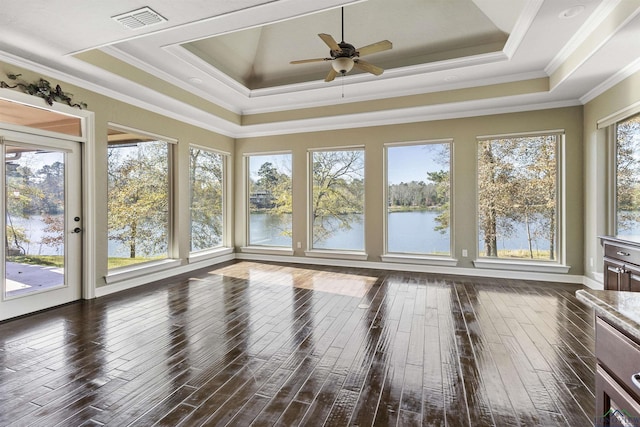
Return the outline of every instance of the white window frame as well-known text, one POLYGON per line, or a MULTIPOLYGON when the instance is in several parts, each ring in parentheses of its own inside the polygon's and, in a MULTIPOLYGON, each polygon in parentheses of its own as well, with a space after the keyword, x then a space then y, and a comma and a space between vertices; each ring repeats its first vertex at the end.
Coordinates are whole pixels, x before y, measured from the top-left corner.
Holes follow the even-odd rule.
POLYGON ((294 239, 292 239, 291 247, 281 246, 259 245, 250 245, 250 205, 249 201, 250 191, 250 158, 258 156, 287 155, 291 156, 291 179, 293 184, 294 166, 292 150, 284 150, 282 151, 253 152, 247 153, 243 153, 243 159, 242 163, 244 183, 242 196, 244 201, 242 207, 244 214, 244 234, 245 232, 244 245, 239 249, 244 253, 267 254, 290 256, 294 255, 293 243, 294 239))
POLYGON ((479 144, 483 141, 498 139, 535 137, 553 135, 557 135, 556 148, 556 233, 557 237, 556 250, 557 255, 556 260, 534 260, 481 257, 477 257, 473 262, 475 268, 552 273, 568 273, 570 266, 566 265, 566 233, 565 218, 566 206, 565 151, 565 129, 555 129, 542 131, 476 136, 475 154, 476 168, 475 177, 476 181, 475 222, 475 242, 477 254, 479 251, 479 216, 478 207, 479 203, 478 178, 478 150, 479 144))
POLYGON ((307 149, 307 247, 305 251, 305 256, 312 257, 345 260, 356 260, 363 261, 367 260, 368 256, 366 252, 367 243, 366 234, 366 195, 364 196, 363 205, 364 218, 363 219, 363 244, 364 248, 362 251, 334 249, 317 249, 313 248, 313 208, 312 204, 313 200, 313 153, 320 152, 347 151, 362 151, 363 155, 364 180, 366 189, 367 176, 366 159, 366 150, 364 145, 351 145, 347 146, 342 146, 307 149))
MULTIPOLYGON (((189 156, 191 149, 203 150, 221 156, 222 170, 222 204, 221 208, 222 216, 222 226, 221 245, 196 251, 189 251, 188 260, 191 263, 231 253, 233 249, 230 245, 231 238, 230 234, 229 219, 231 217, 230 210, 233 204, 228 201, 229 195, 233 193, 230 188, 229 169, 230 153, 217 149, 196 144, 189 144, 189 156)), ((191 216, 190 209, 191 205, 189 205, 189 238, 191 241, 191 216)), ((191 204, 191 188, 189 188, 190 193, 189 202, 191 204)))
POLYGON ((617 202, 618 185, 617 178, 617 134, 618 124, 640 114, 640 105, 636 108, 623 110, 627 115, 623 116, 619 115, 614 117, 616 120, 605 127, 607 134, 606 136, 609 162, 607 167, 609 187, 607 204, 609 208, 609 212, 607 224, 607 234, 612 235, 618 235, 618 228, 617 213, 618 209, 617 202))
POLYGON ((425 265, 448 266, 457 266, 458 260, 453 258, 454 250, 455 233, 454 218, 454 179, 455 175, 453 166, 454 150, 453 138, 445 138, 441 139, 424 140, 401 142, 390 142, 384 144, 383 169, 383 178, 384 182, 383 197, 383 227, 384 253, 381 257, 382 262, 421 264, 425 265), (388 189, 389 185, 388 180, 388 148, 424 145, 431 145, 433 144, 449 144, 449 184, 450 188, 449 213, 449 255, 425 254, 389 252, 388 247, 388 189))
POLYGON ((168 211, 168 227, 167 258, 163 260, 143 262, 138 264, 112 269, 108 269, 105 278, 106 284, 111 284, 147 275, 153 273, 177 267, 181 265, 181 261, 178 257, 178 240, 175 235, 176 208, 175 197, 175 150, 178 143, 177 139, 122 125, 113 123, 108 123, 108 129, 113 129, 117 131, 137 134, 143 136, 168 143, 167 144, 168 164, 168 202, 169 206, 168 211))

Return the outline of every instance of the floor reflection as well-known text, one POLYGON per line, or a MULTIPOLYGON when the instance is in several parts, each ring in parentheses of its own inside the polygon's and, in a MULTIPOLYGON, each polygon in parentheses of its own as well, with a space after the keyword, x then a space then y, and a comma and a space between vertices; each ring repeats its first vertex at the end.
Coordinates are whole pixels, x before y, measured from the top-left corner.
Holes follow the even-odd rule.
POLYGON ((340 425, 563 426, 586 425, 593 421, 593 314, 574 299, 575 286, 413 273, 246 262, 234 262, 184 277, 0 324, 0 425, 256 425, 340 425))
POLYGON ((320 268, 313 268, 312 266, 298 267, 289 266, 284 270, 280 264, 266 264, 247 262, 243 269, 236 269, 233 265, 216 270, 216 274, 247 280, 254 284, 290 286, 317 291, 361 298, 366 295, 378 278, 364 273, 347 273, 343 271, 330 271, 320 268))

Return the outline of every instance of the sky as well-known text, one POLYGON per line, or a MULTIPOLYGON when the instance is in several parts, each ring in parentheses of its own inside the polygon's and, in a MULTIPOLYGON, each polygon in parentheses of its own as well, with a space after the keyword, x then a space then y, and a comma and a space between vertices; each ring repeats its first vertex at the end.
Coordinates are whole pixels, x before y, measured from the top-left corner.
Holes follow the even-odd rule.
MULTIPOLYGON (((437 143, 435 144, 393 146, 388 147, 388 179, 390 184, 397 184, 401 182, 422 181, 427 181, 427 172, 437 171, 450 168, 446 165, 439 163, 442 157, 442 151, 443 147, 449 147, 449 143, 441 144, 437 143)), ((259 178, 257 172, 262 164, 270 162, 281 172, 291 173, 291 159, 290 154, 275 154, 273 155, 254 155, 250 156, 250 177, 255 180, 259 178)))
POLYGON ((254 155, 250 156, 249 169, 250 177, 255 180, 259 179, 257 172, 264 163, 270 162, 281 173, 291 174, 291 154, 274 154, 272 155, 254 155))
MULTIPOLYGON (((421 181, 427 182, 427 172, 430 172, 449 169, 448 165, 439 164, 442 149, 445 144, 425 144, 422 145, 392 146, 388 147, 388 180, 389 184, 397 184, 402 182, 421 181)), ((447 148, 450 145, 446 144, 447 148)))

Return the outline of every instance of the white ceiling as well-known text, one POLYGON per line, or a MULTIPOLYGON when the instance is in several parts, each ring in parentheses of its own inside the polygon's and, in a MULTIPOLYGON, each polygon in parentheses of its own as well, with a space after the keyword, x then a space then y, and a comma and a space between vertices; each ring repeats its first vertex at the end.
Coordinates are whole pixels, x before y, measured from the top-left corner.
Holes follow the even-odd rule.
POLYGON ((640 0, 342 0, 233 0, 147 0, 144 4, 127 0, 94 1, 82 0, 26 0, 4 3, 0 21, 0 59, 111 96, 234 137, 262 135, 424 120, 582 104, 640 68, 640 0), (323 80, 329 63, 290 65, 291 60, 326 56, 329 50, 317 36, 321 31, 340 39, 340 6, 345 10, 345 39, 358 47, 388 38, 394 45, 392 50, 371 55, 365 59, 386 69, 380 77, 352 72, 327 84, 323 80), (216 113, 216 108, 203 108, 200 103, 174 98, 153 84, 134 79, 124 63, 157 78, 167 87, 172 86, 241 117, 324 106, 351 105, 350 112, 250 124, 216 113), (400 96, 445 93, 505 83, 531 81, 548 77, 549 89, 505 96, 459 97, 422 105, 361 107, 360 101, 393 100, 400 96), (128 30, 110 17, 147 5, 168 21, 138 30, 128 30), (575 17, 564 17, 572 9, 581 10, 575 17))

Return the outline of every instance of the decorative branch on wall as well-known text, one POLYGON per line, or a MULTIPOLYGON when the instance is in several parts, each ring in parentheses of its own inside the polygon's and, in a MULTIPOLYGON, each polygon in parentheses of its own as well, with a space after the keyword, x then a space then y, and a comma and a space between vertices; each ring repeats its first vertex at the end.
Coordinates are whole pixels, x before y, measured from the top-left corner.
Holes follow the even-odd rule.
POLYGON ((17 81, 13 86, 4 81, 0 81, 0 88, 6 88, 10 89, 19 88, 26 93, 43 98, 51 107, 54 101, 58 102, 62 102, 72 107, 76 107, 80 109, 87 108, 87 104, 83 102, 78 103, 74 103, 71 97, 74 95, 63 92, 59 84, 52 88, 50 82, 42 78, 41 77, 37 83, 29 83, 18 81, 21 74, 7 74, 7 77, 11 80, 17 81))

